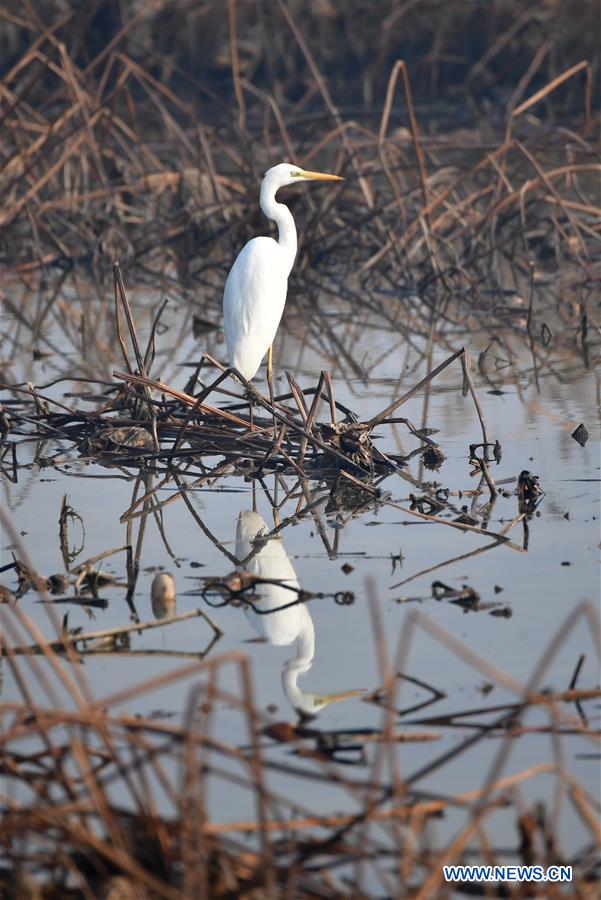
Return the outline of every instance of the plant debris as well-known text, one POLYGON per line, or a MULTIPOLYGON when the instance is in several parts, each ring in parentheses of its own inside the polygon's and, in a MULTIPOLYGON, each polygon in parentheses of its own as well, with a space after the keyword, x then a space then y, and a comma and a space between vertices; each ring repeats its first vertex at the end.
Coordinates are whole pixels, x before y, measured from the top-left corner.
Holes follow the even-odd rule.
POLYGON ((587 442, 589 437, 589 433, 582 423, 572 432, 571 437, 583 448, 587 442))

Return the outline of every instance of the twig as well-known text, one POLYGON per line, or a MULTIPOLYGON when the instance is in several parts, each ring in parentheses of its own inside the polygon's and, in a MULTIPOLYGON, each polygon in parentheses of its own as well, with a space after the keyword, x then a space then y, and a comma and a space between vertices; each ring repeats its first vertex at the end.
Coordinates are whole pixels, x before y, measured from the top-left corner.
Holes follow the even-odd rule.
POLYGON ((4 649, 1 655, 41 653, 44 646, 56 653, 65 652, 65 644, 70 643, 74 645, 81 643, 86 643, 92 640, 101 640, 109 638, 115 639, 134 632, 138 632, 161 627, 198 617, 205 619, 217 636, 221 636, 223 632, 203 609, 194 609, 177 614, 171 617, 158 620, 153 620, 143 623, 136 623, 88 632, 65 632, 61 641, 34 644, 27 646, 17 646, 4 649))

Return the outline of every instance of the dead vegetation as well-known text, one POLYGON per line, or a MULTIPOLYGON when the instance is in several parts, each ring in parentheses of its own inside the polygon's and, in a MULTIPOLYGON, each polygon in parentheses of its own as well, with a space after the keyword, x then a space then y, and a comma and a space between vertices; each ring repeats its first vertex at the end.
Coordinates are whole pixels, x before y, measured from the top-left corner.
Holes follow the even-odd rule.
MULTIPOLYGON (((1 218, 5 269, 14 275, 86 263, 100 271, 116 258, 159 276, 175 264, 179 278, 205 290, 209 309, 225 263, 261 222, 255 210, 256 177, 285 155, 305 164, 326 159, 347 178, 344 187, 320 201, 312 197, 301 214, 302 260, 311 263, 323 288, 341 260, 356 277, 346 285, 346 298, 385 308, 398 320, 404 287, 426 298, 474 300, 490 311, 486 290, 502 287, 490 270, 532 261, 546 272, 569 260, 579 285, 589 285, 598 278, 599 208, 598 120, 591 93, 598 64, 586 16, 596 19, 592 4, 581 4, 578 24, 560 4, 496 4, 476 15, 467 3, 457 7, 473 28, 498 34, 479 56, 475 29, 469 34, 475 44, 454 62, 453 48, 445 46, 462 28, 448 9, 435 28, 431 54, 420 51, 428 11, 391 4, 380 35, 360 45, 358 29, 380 27, 368 3, 355 2, 353 16, 325 3, 301 5, 279 1, 268 11, 259 3, 208 3, 194 13, 185 2, 154 5, 92 3, 82 20, 68 4, 4 5, 2 23, 14 55, 2 78, 3 124, 1 218), (356 35, 344 52, 373 54, 362 70, 363 108, 348 107, 338 65, 330 69, 327 32, 342 25, 356 35), (448 67, 467 88, 458 128, 441 116, 427 133, 413 97, 434 91, 448 67), (506 97, 502 84, 521 51, 525 72, 506 97), (212 66, 227 77, 227 88, 210 92, 205 79, 212 66), (193 29, 178 46, 172 30, 188 18, 193 29), (531 59, 531 47, 542 24, 549 35, 531 59), (202 55, 192 76, 193 42, 202 40, 202 55), (394 59, 401 37, 410 62, 394 59), (328 210, 328 223, 317 227, 314 215, 328 210), (84 29, 97 21, 95 41, 84 29), (241 28, 249 39, 236 44, 241 28), (491 80, 497 93, 486 97, 491 80)), ((314 278, 305 267, 303 289, 315 288, 314 278)))
MULTIPOLYGON (((489 466, 501 460, 501 444, 489 438, 485 417, 472 378, 469 351, 460 348, 382 410, 362 423, 352 409, 337 404, 330 374, 323 371, 315 388, 301 389, 290 372, 285 374, 291 391, 272 399, 264 396, 236 370, 225 369, 208 354, 202 356, 189 383, 190 394, 150 377, 154 353, 154 340, 163 307, 157 313, 146 348, 142 352, 119 266, 114 264, 115 319, 126 372, 113 372, 120 386, 90 409, 76 409, 40 393, 31 385, 26 388, 12 387, 17 399, 8 401, 11 422, 7 427, 13 440, 5 441, 0 460, 5 475, 16 484, 20 465, 18 449, 49 434, 61 443, 52 455, 35 455, 39 465, 57 468, 75 458, 84 463, 92 462, 124 472, 139 471, 132 503, 121 519, 127 522, 152 515, 158 520, 164 505, 182 499, 202 531, 208 530, 189 502, 188 492, 232 475, 258 481, 268 494, 264 479, 273 473, 283 489, 283 498, 269 502, 276 511, 298 496, 295 517, 308 514, 327 497, 328 508, 337 510, 341 520, 371 506, 389 505, 422 520, 493 537, 495 541, 519 550, 506 533, 521 521, 527 535, 527 520, 537 505, 529 495, 500 534, 490 531, 487 524, 499 492, 489 466), (416 428, 409 419, 396 415, 403 405, 453 364, 462 366, 464 396, 471 396, 483 439, 469 447, 470 476, 478 478, 476 487, 468 492, 472 499, 471 516, 461 513, 450 490, 435 482, 419 481, 402 470, 414 456, 420 457, 425 468, 438 468, 445 455, 427 431, 416 428), (384 453, 370 437, 374 431, 401 424, 418 446, 404 455, 384 453), (410 495, 410 507, 392 501, 380 486, 390 474, 399 475, 422 492, 410 495), (233 376, 242 387, 245 395, 233 403, 220 402, 233 393, 222 386, 233 376), (198 389, 199 374, 208 363, 222 372, 198 389), (167 500, 159 501, 156 494, 168 484, 178 488, 167 500), (291 488, 282 476, 294 476, 291 488), (326 421, 317 418, 325 405, 326 421)), ((85 397, 96 397, 102 386, 90 380, 85 397)), ((68 517, 77 516, 66 506, 59 517, 62 530, 68 517)), ((63 545, 63 559, 68 563, 68 551, 63 545)))
POLYGON ((21 692, 21 700, 4 703, 2 748, 3 868, 0 874, 5 896, 98 897, 120 889, 120 896, 179 897, 372 896, 375 888, 392 897, 403 891, 424 898, 442 889, 442 864, 470 860, 476 847, 486 847, 485 858, 491 865, 508 856, 524 864, 573 865, 575 874, 571 887, 580 896, 592 896, 597 878, 598 804, 568 771, 561 745, 566 736, 599 737, 584 711, 601 695, 599 688, 579 688, 580 659, 567 689, 541 692, 541 682, 571 630, 584 618, 597 651, 599 624, 593 606, 582 605, 570 615, 524 684, 454 637, 423 612, 407 617, 396 650, 389 648, 379 628, 379 604, 369 588, 375 644, 382 684, 363 699, 383 710, 380 728, 325 731, 308 723, 293 724, 264 717, 255 706, 251 672, 245 654, 230 652, 191 662, 107 696, 91 689, 77 644, 82 637, 61 634, 47 594, 39 588, 63 651, 43 636, 18 603, 4 607, 3 655, 21 692), (422 711, 445 698, 445 692, 409 675, 415 630, 425 632, 487 680, 515 697, 515 701, 424 716, 422 711), (485 784, 462 793, 435 793, 421 786, 425 778, 484 741, 496 745, 485 784), (134 715, 131 707, 167 685, 192 685, 181 721, 134 715), (515 739, 533 729, 552 736, 552 758, 507 774, 506 769, 515 739), (409 742, 436 743, 449 728, 468 733, 450 751, 446 747, 401 776, 399 747, 409 742), (342 813, 317 813, 294 798, 293 786, 308 780, 323 790, 334 784, 347 799, 342 813), (589 836, 570 858, 560 851, 559 829, 572 809, 589 836), (529 786, 540 778, 550 779, 565 797, 563 805, 531 807, 525 797, 529 786), (224 786, 237 794, 249 815, 236 819, 215 815, 213 799, 224 786), (219 710, 224 702, 247 737, 242 744, 227 742, 218 729, 219 710), (513 822, 513 846, 496 849, 493 833, 496 817, 510 814, 513 822), (436 840, 436 820, 443 817, 457 822, 454 840, 443 846, 436 840), (399 696, 404 681, 423 689, 425 700, 406 706, 399 696), (25 635, 36 640, 39 655, 23 654, 16 645, 25 635), (273 782, 285 772, 290 799, 273 782), (230 687, 229 670, 237 673, 235 692, 230 687))
MULTIPOLYGON (((152 515, 170 552, 161 524, 163 505, 182 501, 201 530, 238 569, 233 574, 207 578, 199 593, 210 606, 229 604, 254 608, 255 593, 266 581, 245 574, 249 559, 239 560, 212 533, 189 501, 190 490, 234 474, 260 485, 273 507, 276 525, 249 554, 305 516, 311 516, 329 556, 336 557, 339 530, 331 544, 320 514, 323 509, 340 522, 386 503, 412 518, 493 539, 465 557, 500 546, 522 553, 528 546, 528 523, 543 495, 537 478, 528 472, 497 486, 490 470, 502 448, 489 438, 465 351, 458 351, 369 421, 360 423, 347 407, 338 408, 330 378, 324 373, 315 389, 302 391, 291 376, 289 394, 272 402, 246 383, 247 398, 223 404, 223 373, 191 395, 152 379, 150 346, 140 347, 120 272, 115 268, 116 319, 132 324, 121 332, 125 371, 117 376, 122 386, 86 413, 58 408, 31 386, 22 400, 9 403, 15 481, 19 476, 19 443, 48 430, 61 442, 60 458, 47 458, 46 465, 59 467, 78 453, 133 480, 132 502, 123 515, 129 541, 74 566, 78 539, 86 524, 64 497, 58 516, 58 534, 67 575, 39 576, 7 519, 4 524, 13 542, 18 590, 3 603, 2 658, 22 696, 3 705, 2 773, 6 789, 2 797, 5 869, 0 873, 6 895, 83 898, 118 894, 155 897, 368 896, 406 892, 424 898, 443 891, 442 864, 483 857, 492 864, 506 858, 526 864, 574 866, 574 887, 583 897, 594 892, 598 877, 596 865, 598 804, 567 769, 561 742, 569 737, 592 741, 598 737, 591 706, 601 695, 598 685, 578 686, 582 657, 565 689, 542 691, 542 679, 571 630, 583 619, 596 643, 599 624, 592 606, 583 605, 570 615, 525 685, 446 631, 424 612, 407 616, 394 653, 382 636, 377 599, 368 586, 381 683, 362 698, 383 712, 381 726, 335 730, 265 716, 257 710, 248 658, 241 652, 216 653, 220 630, 204 609, 192 609, 152 622, 140 622, 134 600, 145 520, 152 515), (469 449, 477 487, 461 495, 438 484, 418 481, 405 472, 402 460, 371 449, 370 432, 392 422, 407 429, 420 455, 437 448, 429 434, 397 415, 404 400, 426 387, 451 364, 463 364, 466 395, 471 392, 483 437, 469 449), (446 697, 444 689, 410 676, 414 631, 421 629, 485 677, 486 694, 496 685, 515 699, 437 713, 429 708, 446 697), (90 685, 84 665, 91 655, 157 654, 185 657, 180 667, 101 697, 90 685), (122 589, 133 622, 109 629, 70 628, 66 616, 59 622, 49 590, 93 610, 106 585, 122 589), (484 741, 496 745, 486 783, 463 792, 432 792, 426 779, 484 741), (201 616, 208 626, 205 648, 196 652, 135 648, 141 632, 179 622, 201 616), (508 773, 505 769, 515 740, 533 730, 552 739, 552 758, 508 773), (163 687, 179 684, 188 692, 186 711, 178 721, 131 712, 163 687), (321 790, 334 784, 344 795, 343 811, 318 812, 298 800, 298 789, 309 781, 321 790), (426 761, 400 770, 399 748, 416 743, 434 747, 457 729, 464 734, 453 750, 443 746, 426 761), (588 839, 569 857, 560 850, 563 816, 574 814, 584 823, 588 839), (31 588, 38 591, 50 621, 52 635, 42 634, 17 599, 31 588), (532 805, 525 795, 539 779, 548 779, 568 800, 563 806, 532 805), (395 502, 378 486, 392 473, 406 478, 413 489, 408 506, 395 502), (209 800, 225 789, 235 792, 246 816, 223 819, 209 800), (498 533, 488 523, 498 497, 513 498, 516 514, 498 533), (218 724, 222 705, 237 716, 244 740, 225 740, 218 724), (493 837, 497 815, 512 821, 510 846, 497 847, 493 837), (426 699, 403 704, 398 694, 406 681, 420 688, 426 699), (109 555, 125 559, 122 580, 102 571, 109 555), (441 846, 436 829, 441 817, 452 826, 454 838, 441 846), (265 483, 268 471, 278 481, 282 495, 278 501, 265 483), (511 541, 509 531, 522 522, 523 543, 511 541), (178 489, 160 502, 159 489, 170 483, 178 489), (279 514, 296 501, 296 512, 280 520, 279 514), (288 793, 273 784, 285 774, 288 793), (319 424, 320 403, 328 419, 319 424), (233 669, 239 689, 230 688, 233 669)), ((431 595, 471 612, 508 616, 508 605, 488 602, 466 584, 460 593, 436 580, 431 595)), ((289 605, 327 600, 325 594, 292 590, 289 605)), ((331 598, 342 608, 355 598, 343 589, 331 598)), ((86 396, 95 398, 99 385, 85 384, 86 396)), ((422 572, 395 584, 402 587, 422 572)))
MULTIPOLYGON (((586 897, 598 888, 599 806, 569 770, 566 739, 596 740, 598 685, 580 686, 581 656, 569 683, 546 691, 544 677, 571 630, 584 620, 597 647, 599 623, 589 605, 577 607, 524 684, 421 613, 408 615, 395 651, 384 639, 374 590, 367 587, 381 684, 362 699, 383 713, 379 727, 326 731, 312 723, 276 721, 258 711, 248 658, 240 652, 218 653, 221 630, 206 609, 217 602, 252 607, 261 580, 249 576, 191 503, 192 492, 236 477, 263 492, 275 514, 268 541, 307 516, 330 559, 338 558, 341 526, 369 511, 392 506, 407 520, 487 538, 483 545, 414 573, 399 572, 394 591, 433 572, 431 599, 506 618, 512 608, 464 583, 460 590, 437 579, 438 569, 497 547, 524 554, 544 491, 535 473, 497 480, 502 435, 490 435, 474 383, 466 335, 484 329, 490 339, 475 361, 480 384, 499 394, 509 369, 517 387, 549 377, 568 380, 597 359, 600 222, 596 20, 595 6, 546 3, 445 4, 433 23, 430 4, 384 3, 378 19, 371 0, 328 2, 88 3, 7 1, 0 10, 6 48, 1 79, 0 214, 3 305, 0 426, 0 473, 16 488, 34 467, 85 478, 101 469, 132 484, 131 502, 122 513, 126 542, 74 564, 83 546, 85 518, 63 500, 57 525, 64 571, 41 576, 12 532, 12 560, 0 569, 16 583, 1 589, 2 657, 19 694, 3 706, 0 884, 7 897, 335 897, 443 895, 442 863, 479 861, 574 865, 573 894, 586 897), (295 212, 302 245, 289 303, 303 323, 300 345, 330 364, 307 388, 287 364, 273 399, 223 369, 217 349, 224 273, 241 243, 266 227, 256 208, 257 180, 268 165, 287 157, 345 175, 345 185, 322 198, 306 196, 295 212), (141 620, 135 604, 145 524, 154 519, 168 556, 176 559, 163 526, 163 509, 176 502, 187 508, 192 524, 223 554, 225 564, 196 590, 204 605, 151 622, 141 620), (426 427, 429 391, 448 367, 456 369, 480 427, 467 452, 472 489, 427 479, 443 465, 448 434, 426 427), (506 694, 475 708, 422 711, 446 698, 444 689, 410 676, 415 631, 426 633, 506 694), (369 385, 381 359, 357 354, 358 334, 375 321, 417 360, 410 370, 401 362, 385 407, 369 414, 337 399, 333 380, 369 385), (107 696, 89 684, 84 661, 93 654, 185 656, 180 667, 107 696), (485 742, 494 747, 486 781, 465 791, 432 791, 426 779, 485 742), (137 648, 140 633, 199 617, 207 643, 196 652, 137 648), (73 627, 57 603, 82 606, 90 616, 107 605, 106 590, 120 590, 130 620, 113 628, 73 627), (551 758, 508 774, 506 765, 517 739, 535 729, 550 738, 551 758), (137 714, 137 704, 169 684, 181 686, 186 711, 175 720, 137 714), (346 799, 318 813, 298 801, 307 782, 321 791, 335 784, 346 799), (436 749, 418 765, 401 765, 400 746, 416 742, 432 747, 459 730, 459 742, 436 749), (559 849, 568 814, 583 823, 588 838, 569 858, 559 849), (19 598, 37 590, 50 623, 46 633, 27 615, 19 598), (237 818, 217 816, 212 799, 227 787, 247 813, 237 818), (223 704, 236 715, 239 740, 225 739, 218 723, 223 704), (528 789, 540 779, 549 780, 554 803, 532 805, 528 789), (425 396, 422 423, 403 418, 403 405, 418 394, 425 396), (182 375, 179 345, 191 331, 200 342, 182 375), (496 816, 511 820, 511 846, 495 843, 496 816), (394 476, 410 491, 406 502, 393 501, 385 483, 394 476), (150 309, 131 294, 143 288, 169 297, 150 309), (423 703, 400 702, 405 681, 425 692, 423 703), (498 501, 511 510, 497 531, 489 527, 498 501), (48 367, 44 385, 29 375, 30 359, 48 367), (445 818, 453 837, 441 843, 436 821, 445 818), (169 333, 173 299, 184 323, 169 333), (110 556, 122 566, 118 577, 101 567, 110 556), (284 773, 289 792, 273 786, 284 773)), ((289 603, 355 600, 342 584, 335 594, 294 590, 289 603)), ((399 605, 423 600, 400 593, 399 605)))
POLYGON ((20 385, 13 363, 18 354, 52 362, 58 378, 63 361, 48 331, 58 325, 77 358, 68 375, 111 380, 119 351, 113 317, 107 305, 107 273, 118 258, 131 286, 158 292, 187 312, 179 336, 192 333, 217 355, 223 284, 228 266, 245 240, 266 228, 256 202, 258 180, 267 166, 285 157, 341 172, 347 181, 323 198, 305 195, 295 211, 301 245, 287 308, 304 347, 328 360, 330 375, 368 381, 377 363, 356 355, 354 344, 360 324, 376 321, 427 361, 435 343, 453 353, 473 329, 488 329, 491 341, 478 366, 489 381, 516 357, 511 335, 530 349, 534 382, 551 373, 559 355, 576 348, 587 368, 598 351, 599 220, 598 111, 592 89, 599 66, 585 16, 576 22, 560 4, 491 4, 475 24, 468 3, 454 11, 473 31, 463 57, 452 45, 460 25, 442 15, 434 27, 432 51, 423 55, 424 28, 433 28, 426 12, 392 3, 378 40, 369 30, 373 61, 360 71, 362 106, 357 110, 337 82, 339 67, 323 69, 332 51, 324 37, 315 46, 307 38, 342 26, 354 35, 351 52, 361 54, 358 27, 367 35, 370 5, 358 1, 344 21, 331 3, 309 4, 309 18, 296 3, 273 3, 268 16, 261 3, 208 3, 195 13, 185 4, 171 22, 174 5, 90 3, 86 18, 55 2, 3 6, 0 17, 11 51, 2 77, 1 216, 2 227, 3 307, 16 325, 3 331, 2 383, 20 385), (449 91, 447 114, 423 103, 438 87, 449 91), (191 22, 187 42, 177 43, 172 29, 182 20, 191 22), (524 74, 506 97, 505 86, 521 58, 524 74), (400 40, 408 60, 395 59, 400 40), (548 39, 535 44, 543 23, 548 39))

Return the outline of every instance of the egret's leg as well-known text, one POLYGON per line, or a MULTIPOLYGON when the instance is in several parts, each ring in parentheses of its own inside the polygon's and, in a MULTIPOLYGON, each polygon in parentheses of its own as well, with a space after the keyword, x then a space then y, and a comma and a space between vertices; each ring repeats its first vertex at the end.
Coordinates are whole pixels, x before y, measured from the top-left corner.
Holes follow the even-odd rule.
POLYGON ((278 503, 278 496, 279 492, 278 489, 279 485, 278 482, 277 477, 274 473, 274 488, 273 493, 274 501, 273 512, 273 516, 274 526, 279 529, 280 523, 280 519, 278 503))
POLYGON ((270 400, 272 407, 274 430, 274 441, 276 437, 276 428, 277 426, 274 408, 273 376, 273 367, 272 363, 273 351, 273 345, 270 345, 268 350, 267 369, 267 379, 268 383, 270 400))
POLYGON ((273 392, 272 387, 273 367, 272 365, 273 361, 273 344, 271 344, 268 349, 267 370, 267 377, 270 393, 270 397, 273 404, 273 392))

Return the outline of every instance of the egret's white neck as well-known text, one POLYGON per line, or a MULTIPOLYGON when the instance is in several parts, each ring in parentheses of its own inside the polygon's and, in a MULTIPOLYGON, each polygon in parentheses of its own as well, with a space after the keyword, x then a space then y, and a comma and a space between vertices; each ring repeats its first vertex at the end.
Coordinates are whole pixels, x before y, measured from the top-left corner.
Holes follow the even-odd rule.
POLYGON ((297 233, 293 217, 288 207, 276 201, 275 196, 277 188, 269 178, 265 178, 262 183, 260 195, 260 205, 264 214, 278 225, 279 245, 284 252, 289 272, 292 268, 297 250, 297 233))
POLYGON ((284 691, 288 699, 295 708, 303 707, 302 700, 306 693, 297 685, 298 677, 308 671, 312 664, 315 650, 315 632, 313 622, 306 608, 302 607, 305 612, 303 624, 297 639, 296 651, 296 657, 292 660, 287 661, 284 665, 282 673, 282 680, 284 691))

